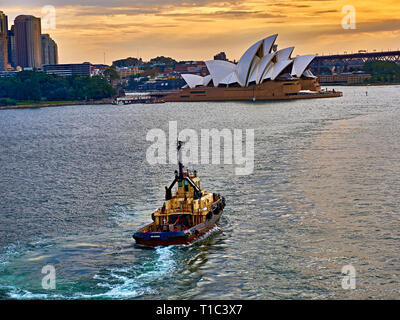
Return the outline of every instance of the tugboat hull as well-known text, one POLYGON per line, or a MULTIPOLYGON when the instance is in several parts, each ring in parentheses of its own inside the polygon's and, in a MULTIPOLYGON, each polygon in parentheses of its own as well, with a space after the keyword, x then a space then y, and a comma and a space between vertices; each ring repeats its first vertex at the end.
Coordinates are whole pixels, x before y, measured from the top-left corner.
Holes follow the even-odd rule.
POLYGON ((189 244, 204 236, 208 232, 214 228, 222 215, 224 206, 225 206, 225 201, 222 201, 220 205, 216 207, 213 211, 210 211, 211 214, 209 219, 204 222, 194 226, 189 229, 184 231, 174 232, 141 232, 139 231, 134 234, 133 237, 138 245, 153 246, 151 247, 159 246, 180 245, 189 244))

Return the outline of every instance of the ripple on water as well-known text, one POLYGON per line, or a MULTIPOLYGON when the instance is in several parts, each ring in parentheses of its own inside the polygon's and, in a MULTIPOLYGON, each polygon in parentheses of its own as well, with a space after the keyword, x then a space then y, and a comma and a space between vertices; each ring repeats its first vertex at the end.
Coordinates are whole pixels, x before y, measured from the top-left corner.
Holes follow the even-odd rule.
POLYGON ((203 103, 118 106, 89 106, 33 110, 2 111, 0 121, 0 177, 0 189, 3 193, 0 209, 0 299, 236 299, 397 298, 399 276, 399 230, 400 151, 399 138, 400 98, 398 87, 371 87, 367 98, 364 88, 343 88, 344 98, 301 101, 260 103, 203 103), (249 176, 235 176, 234 165, 194 165, 207 189, 224 194, 227 204, 219 229, 207 238, 188 246, 151 249, 138 248, 131 237, 134 231, 151 220, 150 213, 163 203, 165 185, 170 184, 175 165, 150 166, 146 163, 147 131, 158 127, 168 132, 168 122, 177 120, 179 128, 255 129, 255 154, 254 173, 249 176), (357 290, 349 292, 341 288, 341 267, 348 264, 355 265, 357 272, 357 290), (41 269, 46 264, 54 264, 57 272, 57 289, 51 292, 41 289, 41 269))

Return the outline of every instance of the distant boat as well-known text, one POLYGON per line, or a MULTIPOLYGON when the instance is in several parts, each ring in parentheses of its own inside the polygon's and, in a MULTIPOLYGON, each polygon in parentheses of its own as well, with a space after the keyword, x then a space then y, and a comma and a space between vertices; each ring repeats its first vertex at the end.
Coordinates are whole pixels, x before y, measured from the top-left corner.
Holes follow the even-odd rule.
POLYGON ((113 102, 113 104, 118 105, 121 103, 125 105, 128 104, 149 104, 164 103, 165 101, 156 97, 148 95, 138 95, 134 96, 128 96, 116 98, 113 102))

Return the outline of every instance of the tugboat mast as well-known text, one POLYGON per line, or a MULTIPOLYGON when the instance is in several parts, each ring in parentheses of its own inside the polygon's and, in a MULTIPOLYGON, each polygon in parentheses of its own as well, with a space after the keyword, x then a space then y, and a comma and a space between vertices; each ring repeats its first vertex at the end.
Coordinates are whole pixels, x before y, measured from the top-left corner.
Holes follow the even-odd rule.
MULTIPOLYGON (((194 183, 189 174, 189 172, 185 177, 183 169, 185 167, 182 163, 182 148, 185 142, 177 140, 178 163, 179 167, 179 172, 175 170, 175 178, 171 185, 169 187, 165 187, 166 192, 166 196, 165 197, 166 201, 172 199, 172 189, 175 184, 175 183, 179 182, 180 183, 185 180, 194 190, 194 198, 196 199, 201 198, 202 194, 201 189, 194 183)), ((196 175, 197 177, 197 173, 196 171, 196 175)))
POLYGON ((178 139, 177 144, 178 159, 179 171, 179 177, 180 181, 183 180, 184 176, 183 173, 183 169, 184 167, 182 163, 182 149, 184 142, 179 140, 178 139))

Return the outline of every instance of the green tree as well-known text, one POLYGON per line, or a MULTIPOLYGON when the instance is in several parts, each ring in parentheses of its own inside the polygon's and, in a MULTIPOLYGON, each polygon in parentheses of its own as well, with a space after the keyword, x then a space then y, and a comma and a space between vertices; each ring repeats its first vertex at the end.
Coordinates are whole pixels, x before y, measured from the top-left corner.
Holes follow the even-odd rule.
POLYGON ((400 66, 393 62, 377 61, 367 62, 364 65, 364 71, 372 75, 371 82, 393 82, 397 80, 395 79, 400 79, 400 66))
POLYGON ((116 70, 116 66, 112 66, 112 67, 104 71, 104 77, 111 83, 116 80, 120 79, 120 77, 117 71, 116 70))
POLYGON ((64 101, 75 100, 96 99, 111 98, 114 94, 114 90, 105 78, 101 77, 62 77, 54 75, 49 75, 41 72, 29 71, 18 72, 13 78, 0 78, 0 98, 14 99, 20 101, 26 100, 41 101, 64 101))
POLYGON ((141 64, 142 64, 142 60, 140 59, 130 57, 128 58, 114 61, 113 64, 115 66, 120 67, 124 67, 137 66, 141 64))

